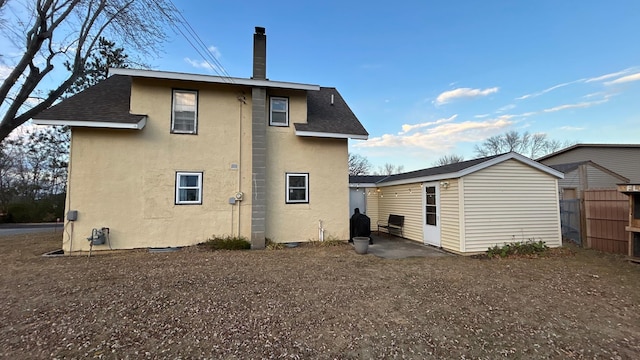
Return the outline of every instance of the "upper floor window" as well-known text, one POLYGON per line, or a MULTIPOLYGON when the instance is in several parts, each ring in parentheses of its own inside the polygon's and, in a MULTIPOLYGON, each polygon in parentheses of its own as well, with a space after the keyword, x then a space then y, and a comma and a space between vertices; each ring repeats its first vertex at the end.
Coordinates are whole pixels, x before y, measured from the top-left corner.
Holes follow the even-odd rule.
POLYGON ((270 97, 270 125, 275 126, 288 126, 289 120, 289 115, 288 98, 282 97, 270 97))
POLYGON ((197 132, 197 112, 198 92, 196 91, 182 90, 173 90, 172 113, 172 121, 171 130, 173 133, 196 134, 197 132))
POLYGON ((305 173, 286 173, 286 203, 309 203, 309 174, 305 173))
POLYGON ((178 204, 202 204, 202 172, 176 172, 176 185, 175 192, 176 190, 175 203, 178 204))

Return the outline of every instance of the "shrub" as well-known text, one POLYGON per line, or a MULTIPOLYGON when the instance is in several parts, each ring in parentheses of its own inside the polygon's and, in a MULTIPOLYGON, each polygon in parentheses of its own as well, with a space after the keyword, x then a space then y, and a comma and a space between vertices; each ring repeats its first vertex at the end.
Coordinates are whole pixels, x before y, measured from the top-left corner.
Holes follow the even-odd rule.
POLYGON ((539 254, 545 252, 548 248, 543 240, 535 241, 535 239, 530 239, 525 242, 517 242, 503 245, 501 247, 497 245, 488 248, 487 253, 487 257, 499 257, 504 258, 508 256, 519 255, 530 255, 539 254))
POLYGON ((324 240, 323 241, 315 240, 310 240, 306 243, 310 246, 317 247, 328 247, 337 246, 345 244, 345 241, 329 236, 324 240))
POLYGON ((281 243, 273 242, 271 239, 267 238, 265 240, 266 248, 270 250, 278 250, 283 249, 285 248, 285 244, 281 243))
POLYGON ((211 250, 247 250, 251 248, 251 243, 247 239, 243 237, 231 236, 226 236, 222 237, 214 236, 214 237, 201 244, 211 250))

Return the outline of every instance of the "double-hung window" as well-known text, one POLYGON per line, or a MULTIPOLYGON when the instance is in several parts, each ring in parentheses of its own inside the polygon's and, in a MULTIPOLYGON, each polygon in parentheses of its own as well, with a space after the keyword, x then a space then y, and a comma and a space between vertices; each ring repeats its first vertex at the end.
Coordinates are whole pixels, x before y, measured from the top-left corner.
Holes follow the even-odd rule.
POLYGON ((176 175, 175 203, 179 205, 188 204, 202 204, 202 172, 177 172, 176 175))
POLYGON ((309 174, 305 173, 286 173, 286 203, 309 203, 309 174))
POLYGON ((198 92, 190 90, 173 90, 172 109, 172 118, 171 129, 172 133, 191 134, 197 134, 197 124, 198 92))
POLYGON ((282 97, 270 97, 270 125, 275 126, 288 126, 289 122, 289 113, 288 98, 282 97))

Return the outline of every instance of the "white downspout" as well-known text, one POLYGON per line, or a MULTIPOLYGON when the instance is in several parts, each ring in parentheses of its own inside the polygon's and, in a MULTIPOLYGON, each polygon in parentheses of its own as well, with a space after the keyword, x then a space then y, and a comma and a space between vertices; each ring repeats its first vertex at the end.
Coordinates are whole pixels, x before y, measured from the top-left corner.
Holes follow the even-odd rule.
POLYGON ((324 233, 325 229, 323 228, 323 224, 322 220, 319 220, 319 241, 324 241, 324 233))

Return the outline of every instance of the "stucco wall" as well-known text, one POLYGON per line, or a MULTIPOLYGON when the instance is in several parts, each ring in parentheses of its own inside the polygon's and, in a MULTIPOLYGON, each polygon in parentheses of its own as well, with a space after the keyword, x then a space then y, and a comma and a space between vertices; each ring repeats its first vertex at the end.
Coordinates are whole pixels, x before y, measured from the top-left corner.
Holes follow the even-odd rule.
POLYGON ((302 91, 271 91, 267 94, 273 96, 285 96, 289 98, 290 118, 288 127, 268 126, 267 131, 267 184, 268 188, 267 201, 266 237, 275 242, 299 242, 319 239, 319 221, 322 219, 325 239, 336 239, 345 240, 349 238, 349 217, 348 162, 347 139, 300 137, 295 135, 294 123, 306 122, 306 93, 302 91), (301 204, 286 204, 285 173, 309 173, 309 203, 301 204))
MULTIPOLYGON (((203 241, 213 235, 238 234, 238 209, 241 214, 241 234, 248 234, 250 222, 250 199, 237 205, 230 205, 227 200, 239 190, 250 192, 251 167, 250 160, 250 104, 242 105, 236 98, 245 89, 223 85, 185 83, 180 81, 134 80, 132 91, 131 112, 148 115, 147 125, 142 131, 73 128, 70 180, 67 209, 79 210, 79 218, 74 224, 73 250, 88 250, 89 245, 86 239, 91 233, 91 228, 109 227, 112 248, 155 247, 189 245, 203 241), (198 90, 198 135, 170 134, 172 88, 198 90), (177 171, 203 172, 202 205, 175 205, 175 176, 177 171), (239 128, 241 120, 243 128, 242 162, 239 158, 239 128), (231 169, 231 163, 241 164, 240 171, 231 169), (242 184, 238 183, 239 173, 242 177, 242 184)), ((70 243, 67 237, 63 246, 68 252, 70 243)), ((108 248, 105 244, 97 249, 108 248)))
MULTIPOLYGON (((133 79, 131 113, 148 114, 147 124, 142 131, 73 128, 67 209, 79 210, 78 220, 74 222, 72 242, 66 234, 62 246, 68 252, 72 243, 74 251, 89 249, 88 237, 92 228, 109 227, 112 248, 159 247, 189 245, 201 242, 214 235, 237 235, 240 221, 240 235, 250 237, 252 187, 251 176, 251 88, 241 86, 147 79, 133 79), (172 88, 198 90, 198 135, 170 134, 172 88), (202 205, 175 205, 175 175, 177 171, 203 172, 202 205), (239 190, 245 193, 244 201, 230 206, 229 199, 239 190), (246 104, 239 102, 237 97, 245 94, 246 104), (239 170, 232 169, 232 164, 239 164, 239 170)), ((276 94, 290 96, 290 126, 286 128, 268 128, 268 189, 267 236, 279 241, 299 241, 318 238, 318 220, 324 220, 327 236, 348 239, 347 140, 305 138, 295 137, 293 123, 306 120, 306 94, 303 90, 276 94), (305 172, 310 174, 310 204, 285 205, 284 172, 305 172)), ((93 250, 110 248, 104 244, 93 250)))

